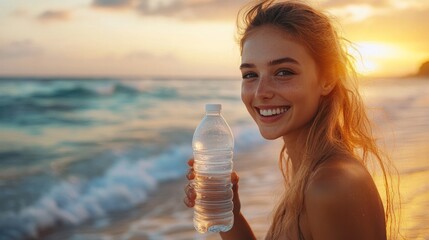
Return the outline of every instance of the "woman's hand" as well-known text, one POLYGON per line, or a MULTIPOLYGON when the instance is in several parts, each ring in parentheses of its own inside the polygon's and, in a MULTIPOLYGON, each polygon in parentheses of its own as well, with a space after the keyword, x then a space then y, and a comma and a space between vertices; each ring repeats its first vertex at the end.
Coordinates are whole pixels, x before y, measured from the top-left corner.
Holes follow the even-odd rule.
MULTIPOLYGON (((186 206, 191 208, 195 206, 196 193, 192 185, 192 181, 195 177, 195 173, 193 167, 194 163, 194 159, 189 159, 188 164, 190 168, 186 176, 189 181, 184 190, 186 195, 184 199, 184 202, 186 206)), ((233 192, 233 199, 234 207, 233 212, 236 217, 240 212, 241 206, 239 199, 238 192, 238 184, 239 178, 236 172, 235 171, 231 173, 231 183, 233 184, 232 188, 233 192)))
MULTIPOLYGON (((252 240, 256 239, 251 229, 246 220, 240 212, 241 208, 241 204, 239 199, 238 190, 238 184, 239 178, 236 172, 231 172, 231 179, 233 194, 233 201, 234 207, 233 211, 234 217, 234 224, 231 230, 227 232, 220 232, 220 235, 223 240, 228 240, 245 239, 252 240)), ((196 193, 192 185, 192 181, 195 177, 195 173, 193 167, 194 163, 194 159, 191 159, 187 162, 190 168, 186 176, 189 181, 185 188, 186 195, 184 199, 185 205, 191 208, 195 206, 196 193)))

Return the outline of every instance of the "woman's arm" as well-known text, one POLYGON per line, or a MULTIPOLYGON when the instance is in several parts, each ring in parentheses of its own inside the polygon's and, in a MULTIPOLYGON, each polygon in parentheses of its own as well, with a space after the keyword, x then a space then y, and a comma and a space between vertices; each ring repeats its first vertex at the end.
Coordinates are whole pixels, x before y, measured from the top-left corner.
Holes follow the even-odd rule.
POLYGON ((227 232, 221 232, 220 235, 221 236, 223 240, 255 240, 256 238, 253 233, 249 225, 244 217, 241 213, 237 213, 239 214, 234 214, 234 224, 231 230, 227 232))
MULTIPOLYGON (((234 224, 231 230, 227 232, 221 232, 220 234, 223 240, 251 240, 256 239, 249 225, 244 217, 241 213, 241 204, 239 199, 238 190, 238 184, 239 178, 236 172, 231 173, 231 181, 233 185, 232 189, 234 196, 233 194, 234 211, 233 209, 234 217, 234 224)), ((185 205, 192 208, 195 204, 196 194, 190 183, 184 188, 186 195, 184 201, 185 205)), ((193 170, 193 166, 194 160, 192 159, 188 161, 188 165, 191 167, 187 175, 188 180, 192 180, 195 178, 195 174, 193 170)))

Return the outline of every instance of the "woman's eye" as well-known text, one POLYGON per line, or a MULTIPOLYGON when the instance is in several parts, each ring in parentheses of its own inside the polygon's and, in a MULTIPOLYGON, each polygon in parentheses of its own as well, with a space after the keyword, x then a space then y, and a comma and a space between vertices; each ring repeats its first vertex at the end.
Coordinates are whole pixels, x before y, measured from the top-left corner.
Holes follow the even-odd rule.
POLYGON ((245 79, 249 79, 257 77, 257 74, 252 72, 248 73, 246 73, 242 75, 242 78, 245 79))
POLYGON ((294 74, 296 73, 291 70, 281 70, 277 72, 276 76, 289 76, 296 75, 294 74))

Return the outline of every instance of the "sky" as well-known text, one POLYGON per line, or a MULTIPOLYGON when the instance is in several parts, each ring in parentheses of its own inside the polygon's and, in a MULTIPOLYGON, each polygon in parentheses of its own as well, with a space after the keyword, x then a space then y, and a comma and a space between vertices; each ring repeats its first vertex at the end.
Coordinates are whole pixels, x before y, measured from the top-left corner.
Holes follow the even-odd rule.
MULTIPOLYGON (((20 0, 0 0, 0 75, 39 76, 130 76, 239 78, 240 53, 235 37, 236 30, 235 21, 237 11, 249 1, 242 0, 49 0, 20 0)), ((307 2, 331 15, 343 35, 355 45, 350 50, 357 60, 356 67, 363 76, 378 77, 403 76, 417 72, 420 65, 429 59, 429 0, 307 0, 307 2)))

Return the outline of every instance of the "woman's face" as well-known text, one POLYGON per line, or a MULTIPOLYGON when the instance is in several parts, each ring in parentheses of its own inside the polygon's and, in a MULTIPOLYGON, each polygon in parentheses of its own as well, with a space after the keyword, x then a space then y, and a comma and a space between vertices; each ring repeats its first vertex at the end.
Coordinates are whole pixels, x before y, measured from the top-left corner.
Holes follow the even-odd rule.
POLYGON ((241 97, 247 109, 257 124, 263 137, 267 139, 275 139, 281 137, 294 139, 305 128, 315 115, 318 108, 319 100, 323 92, 318 76, 316 65, 314 60, 307 51, 305 47, 298 42, 293 40, 288 34, 277 28, 270 26, 261 26, 256 29, 248 36, 243 45, 242 52, 242 63, 240 67, 243 76, 241 97))

